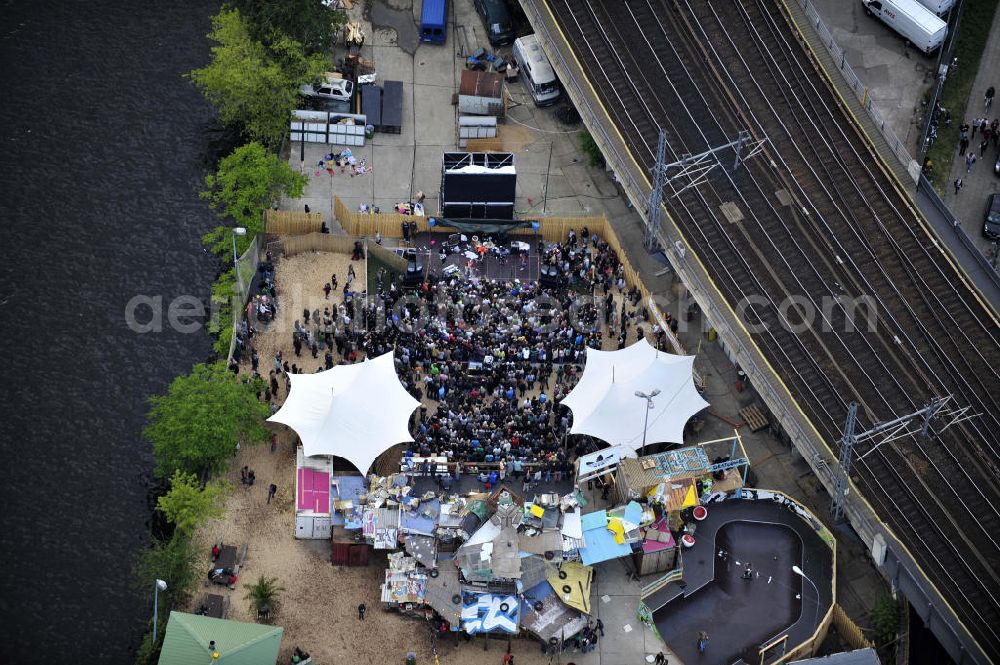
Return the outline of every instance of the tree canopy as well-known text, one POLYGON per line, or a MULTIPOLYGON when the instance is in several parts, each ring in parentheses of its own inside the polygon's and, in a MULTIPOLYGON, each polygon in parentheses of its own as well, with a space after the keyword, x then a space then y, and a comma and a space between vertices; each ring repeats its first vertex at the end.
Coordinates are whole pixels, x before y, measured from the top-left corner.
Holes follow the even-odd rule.
POLYGON ((137 588, 153 600, 155 579, 161 579, 167 582, 167 589, 159 593, 159 599, 167 608, 176 607, 183 603, 194 589, 202 573, 201 558, 188 536, 178 534, 168 540, 155 542, 152 547, 141 552, 134 571, 134 578, 137 588))
POLYGON ((177 470, 171 478, 171 488, 165 495, 158 497, 157 506, 164 514, 169 522, 173 523, 177 530, 185 534, 190 534, 205 520, 221 517, 223 511, 221 501, 229 489, 219 482, 207 484, 203 489, 200 485, 197 475, 177 470))
MULTIPOLYGON (((200 195, 209 201, 220 217, 230 218, 239 226, 245 227, 249 233, 239 241, 238 251, 242 252, 256 233, 262 231, 262 217, 265 209, 284 194, 291 198, 301 197, 308 179, 293 169, 284 161, 257 142, 251 142, 237 148, 229 155, 222 159, 217 172, 206 176, 207 190, 200 195)), ((220 255, 227 255, 231 246, 231 229, 220 226, 205 236, 202 241, 220 255)))
POLYGON ((156 473, 163 478, 178 470, 189 473, 199 473, 205 470, 216 472, 226 469, 235 452, 236 442, 241 441, 252 443, 262 441, 268 433, 262 422, 270 414, 268 406, 258 399, 257 393, 262 387, 262 381, 246 382, 240 380, 226 368, 225 362, 195 365, 190 374, 178 377, 171 382, 166 394, 150 398, 149 422, 143 434, 152 444, 157 462, 156 473))
POLYGON ((272 148, 278 146, 288 130, 290 114, 297 101, 299 84, 319 79, 326 68, 327 59, 321 54, 307 55, 302 44, 283 33, 274 33, 267 46, 253 37, 250 26, 237 9, 224 9, 212 19, 213 29, 208 36, 219 45, 212 48, 212 59, 208 65, 189 73, 190 78, 217 110, 223 123, 241 127, 247 136, 272 148))
POLYGON ((266 46, 270 46, 275 39, 284 35, 301 43, 308 53, 330 53, 336 43, 339 30, 347 20, 346 12, 328 7, 320 0, 232 0, 231 6, 239 11, 247 20, 252 36, 266 46))

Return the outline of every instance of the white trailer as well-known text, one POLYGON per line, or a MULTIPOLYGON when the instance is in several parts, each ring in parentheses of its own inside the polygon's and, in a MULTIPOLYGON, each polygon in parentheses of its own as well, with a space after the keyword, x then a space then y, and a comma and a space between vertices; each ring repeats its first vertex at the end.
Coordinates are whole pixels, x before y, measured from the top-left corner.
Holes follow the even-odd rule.
POLYGON ((948 25, 930 10, 915 0, 861 0, 867 13, 881 20, 921 51, 929 54, 941 46, 948 32, 948 25))
POLYGON ((932 12, 939 16, 942 16, 950 10, 955 4, 955 0, 919 0, 920 4, 921 4, 932 12))

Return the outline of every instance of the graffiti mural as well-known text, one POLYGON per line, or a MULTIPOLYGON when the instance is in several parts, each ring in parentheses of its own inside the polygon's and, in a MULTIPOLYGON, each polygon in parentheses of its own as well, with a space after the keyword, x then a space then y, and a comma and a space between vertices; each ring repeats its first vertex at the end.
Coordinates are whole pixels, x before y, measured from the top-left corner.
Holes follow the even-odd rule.
POLYGON ((463 631, 471 634, 497 632, 517 633, 519 616, 519 602, 516 596, 512 595, 477 594, 465 594, 463 600, 463 607, 461 617, 463 631))

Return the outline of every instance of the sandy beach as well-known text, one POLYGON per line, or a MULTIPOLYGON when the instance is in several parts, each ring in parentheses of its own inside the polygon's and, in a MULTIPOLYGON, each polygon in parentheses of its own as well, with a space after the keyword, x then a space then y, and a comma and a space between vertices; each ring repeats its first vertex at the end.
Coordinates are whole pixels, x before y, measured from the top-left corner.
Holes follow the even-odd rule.
MULTIPOLYGON (((268 445, 242 446, 227 477, 236 489, 226 502, 224 518, 206 523, 195 536, 204 555, 204 570, 209 570, 211 545, 216 542, 250 547, 235 590, 205 582, 193 595, 188 611, 197 609, 205 592, 230 596, 229 619, 255 621, 244 593, 262 575, 276 577, 285 590, 280 595, 282 602, 272 621, 285 630, 279 663, 287 663, 295 646, 310 652, 318 663, 379 664, 404 662, 407 651, 415 651, 419 663, 433 663, 431 627, 420 620, 382 609, 379 596, 386 566, 384 553, 373 551, 368 568, 335 567, 330 564, 330 541, 296 540, 294 534, 295 453, 290 429, 275 425, 280 445, 274 454, 268 445), (257 474, 254 487, 241 486, 239 469, 246 464, 257 474), (272 482, 278 486, 276 498, 267 504, 267 489, 272 482), (358 619, 357 606, 364 602, 369 610, 363 623, 358 619)), ((277 259, 276 268, 279 303, 276 320, 266 327, 260 325, 253 343, 260 356, 260 372, 266 378, 273 365, 274 354, 280 349, 286 359, 311 372, 323 364, 322 350, 315 361, 306 349, 296 359, 291 344, 293 321, 301 317, 305 306, 311 310, 341 302, 342 296, 335 292, 326 301, 322 288, 335 272, 342 289, 350 260, 350 255, 310 252, 277 259)), ((507 647, 507 640, 490 640, 486 652, 482 636, 467 642, 459 635, 450 635, 437 645, 440 663, 500 663, 507 647)), ((509 641, 518 665, 540 665, 551 662, 535 640, 525 636, 509 641)), ((365 284, 364 261, 355 261, 355 290, 362 290, 365 284)), ((285 396, 285 380, 278 380, 281 387, 276 403, 280 404, 285 396)), ((605 334, 604 348, 614 348, 616 342, 605 334)), ((563 654, 563 662, 572 661, 572 654, 563 654)), ((635 338, 634 325, 629 334, 629 343, 635 338)), ((249 371, 248 361, 244 358, 243 371, 249 371)))

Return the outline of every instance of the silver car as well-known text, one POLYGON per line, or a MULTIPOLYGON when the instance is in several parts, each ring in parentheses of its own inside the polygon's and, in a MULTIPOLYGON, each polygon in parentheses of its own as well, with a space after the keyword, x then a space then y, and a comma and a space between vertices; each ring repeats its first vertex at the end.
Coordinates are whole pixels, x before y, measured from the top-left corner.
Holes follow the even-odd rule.
POLYGON ((329 78, 315 85, 305 84, 301 85, 299 89, 302 95, 308 97, 314 97, 342 101, 349 101, 352 99, 354 90, 354 82, 341 78, 329 78))

